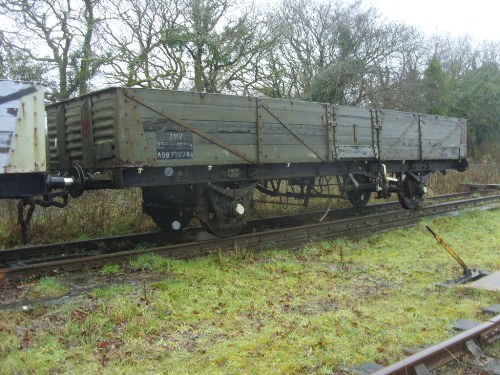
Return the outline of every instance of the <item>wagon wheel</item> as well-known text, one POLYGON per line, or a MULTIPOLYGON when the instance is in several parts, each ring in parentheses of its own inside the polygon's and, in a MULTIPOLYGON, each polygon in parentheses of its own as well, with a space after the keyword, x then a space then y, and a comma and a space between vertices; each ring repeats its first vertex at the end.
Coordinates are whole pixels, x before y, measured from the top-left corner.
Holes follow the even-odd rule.
POLYGON ((177 231, 183 228, 188 226, 193 216, 189 210, 179 209, 169 207, 165 206, 159 207, 152 207, 148 209, 146 213, 150 215, 153 221, 162 229, 168 232, 177 231))
MULTIPOLYGON (((347 197, 351 204, 358 208, 364 207, 368 202, 371 196, 371 192, 367 190, 351 190, 347 192, 347 197)), ((369 183, 370 179, 364 175, 353 175, 354 179, 359 183, 363 184, 364 183, 369 183)), ((344 179, 346 182, 346 187, 351 187, 355 185, 348 175, 344 179)))
POLYGON ((405 209, 409 209, 411 210, 416 209, 423 198, 423 193, 420 188, 420 183, 412 178, 405 174, 403 177, 402 187, 402 191, 398 192, 398 199, 401 206, 405 209))
POLYGON ((176 231, 188 226, 193 216, 194 207, 193 206, 193 193, 191 187, 152 186, 154 187, 142 187, 143 199, 143 209, 153 220, 160 228, 168 232, 176 231))
POLYGON ((246 225, 246 215, 247 217, 251 208, 253 193, 253 184, 232 183, 223 185, 201 185, 196 188, 197 212, 197 216, 204 228, 209 232, 219 237, 229 237, 237 235, 246 225))

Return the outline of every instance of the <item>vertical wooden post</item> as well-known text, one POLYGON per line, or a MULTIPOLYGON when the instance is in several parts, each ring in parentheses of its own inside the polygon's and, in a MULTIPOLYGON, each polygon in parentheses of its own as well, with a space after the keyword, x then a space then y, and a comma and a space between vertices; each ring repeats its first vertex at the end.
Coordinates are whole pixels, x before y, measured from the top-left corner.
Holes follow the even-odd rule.
POLYGON ((256 105, 257 127, 257 160, 259 164, 264 162, 263 157, 263 139, 264 135, 263 132, 262 113, 262 109, 259 98, 257 98, 256 101, 256 105))

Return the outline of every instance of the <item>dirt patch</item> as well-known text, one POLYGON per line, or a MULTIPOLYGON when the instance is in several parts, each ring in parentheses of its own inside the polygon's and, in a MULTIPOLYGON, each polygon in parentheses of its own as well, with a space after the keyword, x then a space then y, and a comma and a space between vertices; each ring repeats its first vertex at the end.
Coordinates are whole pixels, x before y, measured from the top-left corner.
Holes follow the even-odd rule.
POLYGON ((125 272, 115 275, 107 276, 99 274, 95 272, 84 272, 59 275, 57 277, 61 283, 67 286, 66 290, 62 293, 48 296, 36 289, 40 280, 27 280, 20 283, 11 282, 0 285, 0 311, 8 311, 19 310, 28 312, 38 307, 43 307, 59 305, 73 301, 79 297, 94 290, 107 288, 114 286, 130 285, 139 288, 146 287, 155 282, 162 281, 171 277, 165 273, 135 272, 125 272))

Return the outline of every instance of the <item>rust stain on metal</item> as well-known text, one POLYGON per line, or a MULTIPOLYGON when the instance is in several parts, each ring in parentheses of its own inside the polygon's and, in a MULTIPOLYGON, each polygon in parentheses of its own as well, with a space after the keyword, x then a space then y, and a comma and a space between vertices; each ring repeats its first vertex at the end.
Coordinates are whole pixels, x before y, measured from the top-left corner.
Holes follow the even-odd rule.
POLYGON ((425 227, 433 234, 433 235, 437 242, 441 244, 452 257, 460 264, 464 271, 464 273, 468 271, 470 269, 469 268, 465 263, 459 256, 452 248, 448 243, 447 243, 436 233, 428 226, 425 227))

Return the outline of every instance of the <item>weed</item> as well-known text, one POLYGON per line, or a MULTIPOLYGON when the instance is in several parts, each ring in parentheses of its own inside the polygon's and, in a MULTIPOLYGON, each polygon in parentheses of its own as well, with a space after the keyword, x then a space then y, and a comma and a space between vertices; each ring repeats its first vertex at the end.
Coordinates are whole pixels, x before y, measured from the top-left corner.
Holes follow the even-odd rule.
POLYGON ((246 248, 237 247, 232 249, 223 251, 219 250, 215 253, 214 258, 214 262, 223 268, 226 267, 230 267, 239 262, 249 260, 253 257, 255 253, 246 248))
MULTIPOLYGON (((37 207, 34 213, 30 231, 32 243, 48 243, 57 241, 95 238, 110 235, 115 235, 144 230, 153 230, 155 226, 146 214, 142 213, 140 189, 123 189, 117 190, 88 191, 77 199, 70 199, 68 207, 61 209, 56 207, 44 208, 37 207)), ((5 247, 16 245, 19 241, 20 233, 17 223, 17 201, 0 201, 0 242, 5 247)))
POLYGON ((446 194, 468 190, 460 184, 467 183, 475 183, 479 184, 492 183, 497 183, 500 178, 500 152, 498 146, 494 144, 485 145, 471 153, 468 158, 469 164, 469 168, 464 172, 450 171, 444 175, 441 173, 435 173, 430 180, 428 188, 431 194, 446 194))
POLYGON ((89 235, 86 233, 82 233, 78 235, 75 240, 78 241, 85 241, 90 239, 89 235))
POLYGON ((147 270, 162 271, 169 271, 170 269, 171 260, 154 254, 145 254, 131 260, 129 265, 132 270, 141 271, 147 270))
POLYGON ((55 277, 47 276, 41 278, 37 284, 33 289, 33 292, 41 297, 47 297, 61 295, 67 292, 69 286, 59 277, 55 277))
POLYGON ((120 272, 120 268, 121 269, 119 264, 105 264, 100 271, 101 274, 106 275, 114 275, 120 272))

